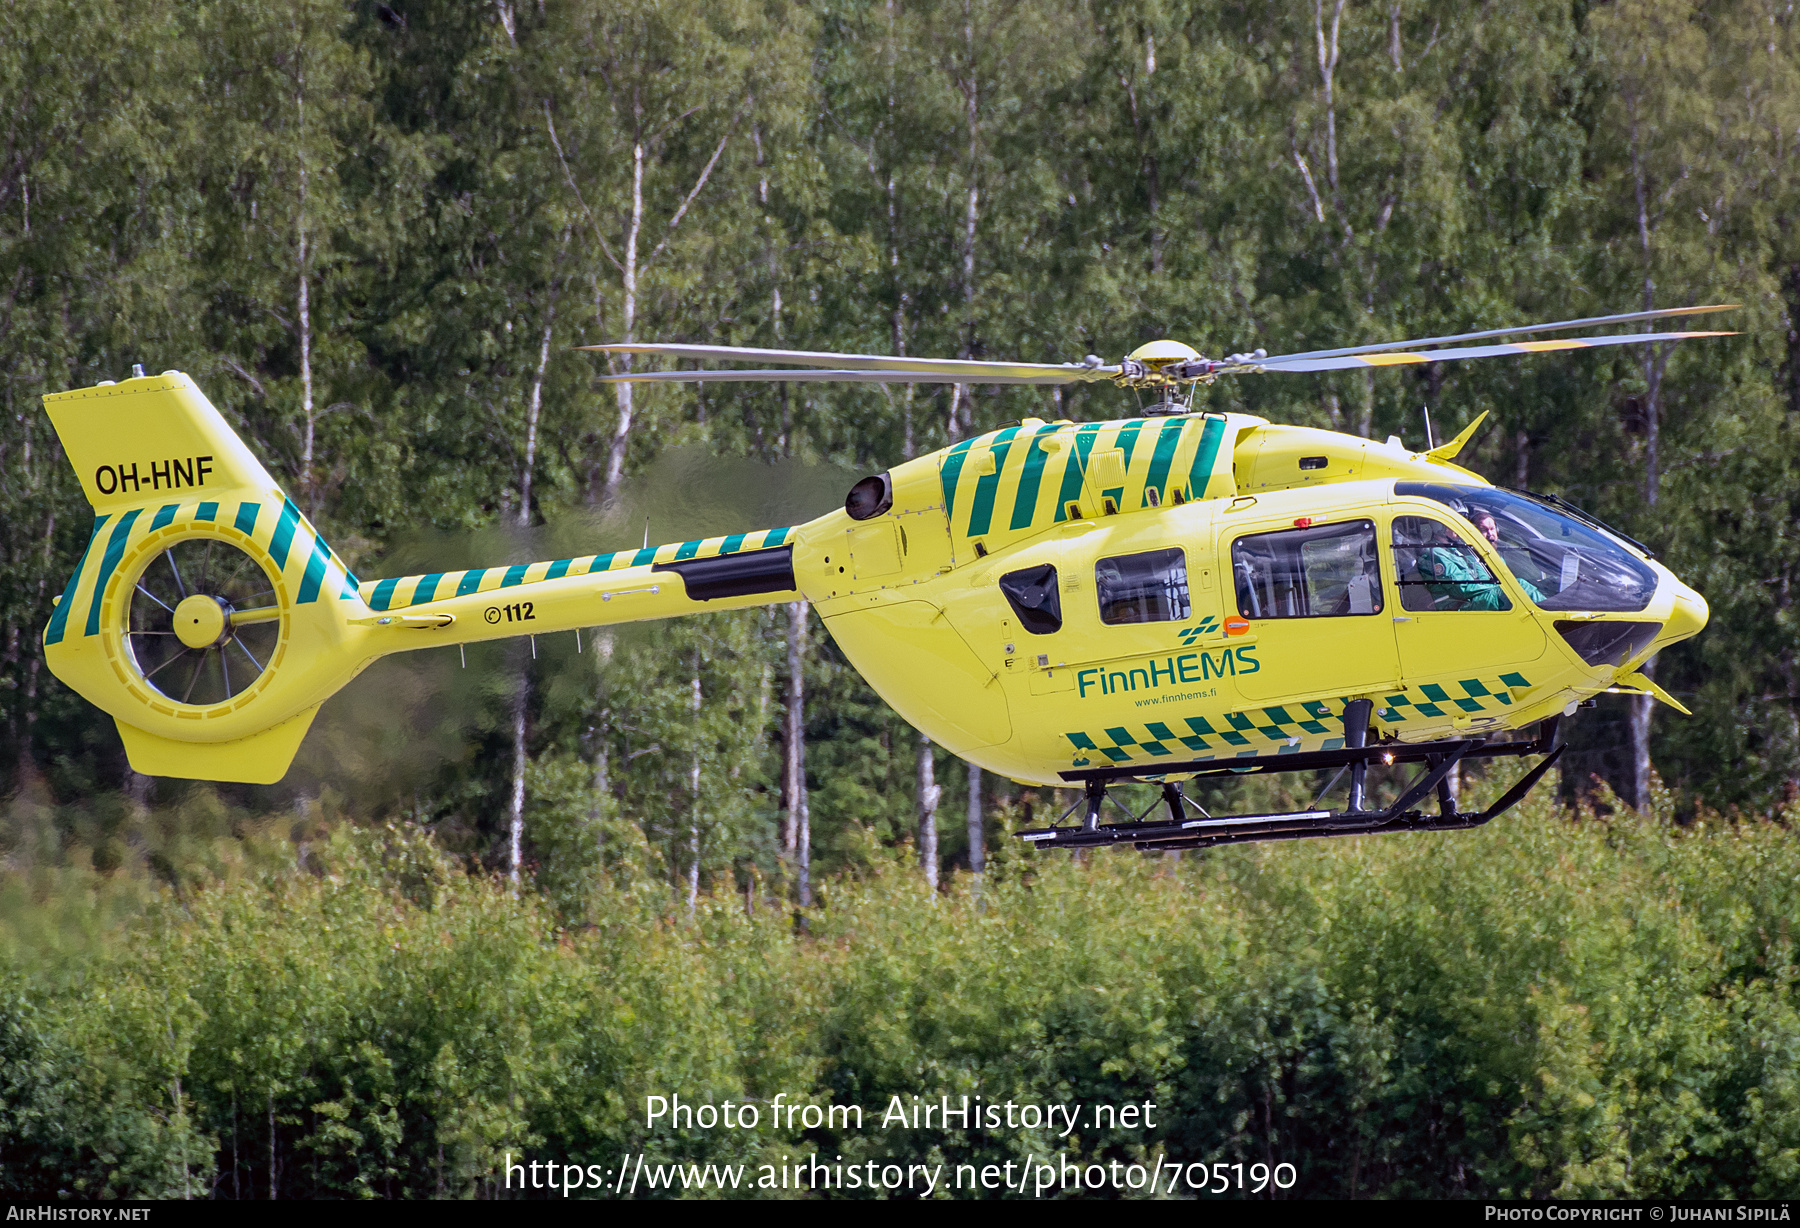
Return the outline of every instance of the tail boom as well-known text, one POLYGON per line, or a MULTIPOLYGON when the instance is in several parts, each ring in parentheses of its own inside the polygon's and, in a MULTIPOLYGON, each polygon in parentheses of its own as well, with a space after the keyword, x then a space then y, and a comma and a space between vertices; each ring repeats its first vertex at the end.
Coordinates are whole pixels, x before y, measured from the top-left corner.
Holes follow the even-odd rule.
POLYGON ((58 678, 116 720, 130 762, 145 774, 270 784, 284 775, 319 706, 376 659, 394 652, 769 604, 800 597, 794 570, 797 529, 779 528, 578 558, 360 582, 185 374, 169 372, 45 397, 47 410, 97 518, 88 546, 44 629, 45 662, 58 678), (235 594, 211 580, 216 559, 228 559, 251 579, 235 594), (199 551, 200 569, 183 575, 183 551, 199 551), (252 630, 268 637, 255 653, 245 646, 252 630))
POLYGON ((359 592, 371 611, 356 623, 392 633, 377 642, 383 653, 753 607, 801 599, 793 573, 791 527, 577 558, 365 582, 359 592))

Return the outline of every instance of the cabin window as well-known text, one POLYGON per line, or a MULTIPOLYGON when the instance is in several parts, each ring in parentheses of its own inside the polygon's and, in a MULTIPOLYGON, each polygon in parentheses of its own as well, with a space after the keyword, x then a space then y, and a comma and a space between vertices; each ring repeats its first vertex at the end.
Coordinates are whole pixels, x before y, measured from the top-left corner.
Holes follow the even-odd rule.
POLYGON ((1103 559, 1096 564, 1096 590, 1102 623, 1117 625, 1186 620, 1191 614, 1185 554, 1180 547, 1103 559))
POLYGON ((1397 582, 1405 611, 1455 610, 1504 611, 1512 606, 1501 585, 1472 544, 1445 523, 1422 516, 1396 516, 1393 526, 1393 544, 1397 582))
POLYGON ((1053 565, 1046 564, 1005 574, 999 579, 999 587, 1021 624, 1029 633, 1043 635, 1059 631, 1062 625, 1057 570, 1053 565))
POLYGON ((1370 615, 1382 612, 1383 600, 1377 558, 1375 525, 1368 520, 1259 534, 1238 538, 1231 548, 1239 614, 1253 619, 1370 615))

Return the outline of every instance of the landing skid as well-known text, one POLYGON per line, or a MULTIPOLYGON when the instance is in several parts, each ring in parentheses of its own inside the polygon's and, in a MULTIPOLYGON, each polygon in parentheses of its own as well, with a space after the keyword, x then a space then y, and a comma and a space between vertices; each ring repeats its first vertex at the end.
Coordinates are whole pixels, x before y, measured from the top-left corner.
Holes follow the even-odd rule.
POLYGON ((1556 743, 1556 718, 1541 723, 1537 739, 1495 743, 1461 740, 1366 746, 1356 732, 1366 732, 1366 711, 1347 711, 1347 747, 1337 751, 1260 757, 1237 761, 1222 770, 1217 761, 1159 766, 1161 775, 1177 772, 1285 772, 1337 767, 1341 770, 1320 795, 1330 792, 1347 769, 1351 777, 1348 804, 1342 811, 1316 808, 1293 812, 1223 816, 1209 815, 1184 796, 1178 783, 1163 783, 1161 804, 1168 808, 1168 820, 1146 821, 1148 812, 1111 825, 1099 822, 1108 796, 1107 785, 1142 778, 1122 769, 1098 769, 1064 774, 1084 784, 1085 816, 1079 826, 1058 826, 1018 834, 1036 847, 1081 848, 1130 844, 1139 849, 1188 849, 1240 843, 1386 833, 1458 830, 1481 826, 1516 806, 1560 758, 1564 748, 1556 743), (1465 759, 1530 756, 1545 756, 1488 809, 1463 813, 1455 808, 1446 781, 1451 771, 1465 759), (1369 763, 1420 763, 1423 768, 1391 807, 1374 811, 1363 807, 1364 776, 1369 763), (1435 790, 1439 813, 1429 814, 1414 808, 1435 790))

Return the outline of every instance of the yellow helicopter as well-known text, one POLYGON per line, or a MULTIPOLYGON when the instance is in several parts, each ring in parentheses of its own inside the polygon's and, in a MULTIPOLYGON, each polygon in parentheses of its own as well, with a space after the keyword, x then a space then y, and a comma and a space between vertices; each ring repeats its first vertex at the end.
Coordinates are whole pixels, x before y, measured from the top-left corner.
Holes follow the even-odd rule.
POLYGON ((133 768, 146 774, 267 784, 282 778, 321 703, 387 653, 808 599, 848 658, 893 709, 953 753, 1022 784, 1081 787, 1080 819, 1022 835, 1038 846, 1132 845, 1157 848, 1480 825, 1516 804, 1557 759, 1556 721, 1600 691, 1647 693, 1686 712, 1639 670, 1654 653, 1703 629, 1707 604, 1637 543, 1560 500, 1496 487, 1453 461, 1480 423, 1427 451, 1237 414, 1194 412, 1194 390, 1222 376, 1391 366, 1728 335, 1688 330, 1456 346, 1452 344, 1727 310, 1703 305, 1280 356, 1258 351, 1211 360, 1174 341, 1151 342, 1118 363, 1021 364, 666 344, 584 346, 614 353, 787 364, 784 368, 644 371, 604 377, 642 382, 771 380, 1045 385, 1105 381, 1170 397, 1128 419, 1096 423, 1026 419, 858 481, 839 510, 800 525, 567 559, 366 581, 354 576, 188 377, 174 371, 45 396, 46 408, 96 516, 89 545, 44 630, 45 659, 57 677, 115 719, 133 768), (1196 776, 1327 769, 1350 776, 1344 808, 1246 815, 1208 815, 1180 789, 1196 776), (1444 781, 1460 761, 1527 754, 1544 758, 1487 811, 1458 812, 1444 781), (1166 818, 1102 822, 1109 783, 1160 783, 1166 818), (1367 808, 1365 770, 1373 762, 1421 765, 1393 805, 1367 808), (1438 813, 1415 808, 1436 789, 1438 813))

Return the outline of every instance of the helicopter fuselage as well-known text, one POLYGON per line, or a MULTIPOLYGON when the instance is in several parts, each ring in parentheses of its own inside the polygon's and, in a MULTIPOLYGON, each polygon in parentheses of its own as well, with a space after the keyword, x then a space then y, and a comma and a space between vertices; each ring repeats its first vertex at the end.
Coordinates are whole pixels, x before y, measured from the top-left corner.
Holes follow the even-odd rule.
POLYGON ((1345 704, 1372 698, 1376 736, 1408 743, 1476 737, 1533 724, 1611 688, 1639 689, 1641 662, 1705 625, 1706 603, 1669 571, 1604 530, 1504 491, 1449 462, 1351 436, 1231 415, 1078 424, 1027 422, 894 469, 892 506, 862 522, 835 513, 796 531, 795 575, 849 659, 898 712, 944 746, 984 768, 1023 782, 1060 785, 1095 767, 1156 781, 1227 769, 1236 760, 1341 748, 1345 704), (1491 541, 1452 505, 1467 491, 1488 491, 1508 534, 1536 534, 1535 552, 1491 541), (1086 462, 1079 477, 1028 472, 1038 456, 1086 462), (1595 587, 1610 567, 1632 591, 1624 596, 1595 587), (1216 460, 1203 456, 1207 431, 1219 435, 1216 460), (1205 464, 1176 464, 1189 444, 1205 464), (1051 484, 1068 500, 1043 497, 1051 484))
POLYGON ((1663 695, 1639 669, 1647 659, 1705 626, 1706 602, 1638 547, 1565 506, 1497 488, 1449 461, 1462 440, 1429 452, 1240 415, 1184 414, 1085 424, 1028 420, 907 462, 857 484, 844 508, 804 524, 577 558, 359 581, 186 376, 173 372, 49 396, 45 403, 96 517, 91 541, 44 631, 46 661, 59 678, 115 718, 135 769, 149 774, 259 782, 281 779, 321 702, 387 653, 809 599, 854 666, 896 711, 949 751, 1019 782, 1054 785, 1095 775, 1170 780, 1342 745, 1350 701, 1370 699, 1375 736, 1409 744, 1472 738, 1532 724, 1611 688, 1663 695), (205 582, 189 594, 173 551, 198 547, 202 559, 238 557, 263 591, 248 608, 205 582), (154 645, 173 637, 182 665, 165 672, 154 645), (264 626, 267 649, 246 652, 234 636, 264 626), (166 573, 176 587, 162 601, 147 587, 166 573))

